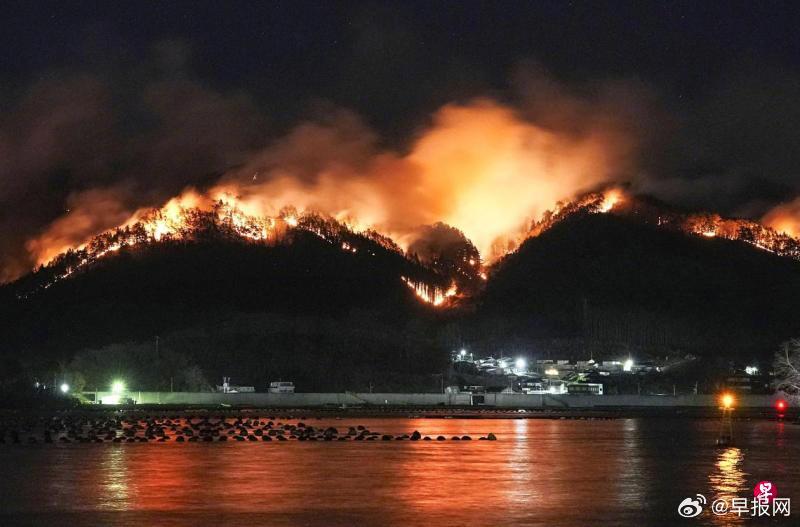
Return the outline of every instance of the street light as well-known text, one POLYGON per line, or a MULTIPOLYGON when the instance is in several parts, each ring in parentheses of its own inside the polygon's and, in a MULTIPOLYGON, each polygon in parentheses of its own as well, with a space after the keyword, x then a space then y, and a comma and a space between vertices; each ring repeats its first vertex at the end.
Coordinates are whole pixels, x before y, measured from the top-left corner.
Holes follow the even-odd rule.
POLYGON ((525 359, 520 357, 520 358, 516 359, 515 366, 518 371, 522 371, 525 370, 527 364, 526 363, 525 359))
POLYGON ((70 388, 70 386, 65 382, 60 385, 60 389, 63 394, 65 394, 69 392, 70 388))
POLYGON ((731 393, 723 393, 720 399, 722 406, 722 420, 719 435, 716 442, 717 446, 730 446, 733 441, 733 429, 732 412, 735 399, 731 393))
POLYGON ((725 409, 730 409, 733 405, 735 401, 733 395, 727 393, 722 396, 721 400, 722 404, 725 409))
POLYGON ((623 367, 623 371, 628 372, 632 371, 633 364, 634 364, 632 359, 629 358, 624 362, 623 367))

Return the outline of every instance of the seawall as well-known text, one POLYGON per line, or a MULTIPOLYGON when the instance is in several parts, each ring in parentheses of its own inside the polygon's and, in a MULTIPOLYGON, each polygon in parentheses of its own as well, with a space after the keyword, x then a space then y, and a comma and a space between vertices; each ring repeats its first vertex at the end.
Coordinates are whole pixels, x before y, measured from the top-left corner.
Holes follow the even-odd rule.
MULTIPOLYGON (((642 395, 578 395, 478 394, 461 393, 456 394, 408 393, 297 393, 293 394, 188 392, 146 392, 130 391, 122 395, 134 400, 136 404, 193 405, 221 405, 278 408, 376 406, 453 407, 477 406, 481 407, 533 409, 553 409, 656 408, 683 407, 694 408, 715 408, 720 406, 719 397, 715 395, 650 396, 642 395)), ((774 408, 775 402, 782 398, 778 395, 737 395, 735 404, 736 408, 774 408)), ((108 400, 112 392, 84 392, 99 401, 108 400)))

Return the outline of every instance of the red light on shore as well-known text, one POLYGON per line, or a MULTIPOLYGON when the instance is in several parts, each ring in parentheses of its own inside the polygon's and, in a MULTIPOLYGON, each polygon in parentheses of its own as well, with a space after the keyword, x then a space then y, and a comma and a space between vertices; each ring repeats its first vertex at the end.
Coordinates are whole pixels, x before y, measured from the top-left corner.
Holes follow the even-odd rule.
POLYGON ((787 406, 788 406, 785 400, 778 400, 775 404, 775 406, 778 411, 782 411, 786 410, 787 406))

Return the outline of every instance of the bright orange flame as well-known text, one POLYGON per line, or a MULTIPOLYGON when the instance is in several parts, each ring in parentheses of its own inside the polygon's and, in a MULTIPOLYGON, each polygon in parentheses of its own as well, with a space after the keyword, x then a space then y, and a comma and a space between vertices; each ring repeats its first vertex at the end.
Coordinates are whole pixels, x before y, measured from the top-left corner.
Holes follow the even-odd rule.
POLYGON ((405 277, 401 277, 402 281, 423 301, 437 307, 444 305, 447 300, 457 294, 457 288, 454 283, 446 290, 436 286, 431 286, 422 282, 417 282, 405 277))
POLYGON ((606 136, 594 135, 578 140, 562 136, 519 119, 510 109, 487 100, 480 100, 468 106, 447 105, 437 113, 434 126, 414 146, 408 160, 420 169, 420 198, 430 213, 426 222, 442 221, 459 229, 473 242, 485 259, 490 261, 501 255, 493 254, 492 247, 500 240, 518 236, 533 219, 537 219, 558 201, 573 199, 577 194, 606 181, 611 174, 616 146, 606 136))
MULTIPOLYGON (((379 149, 376 136, 351 114, 339 115, 325 123, 303 123, 239 167, 224 175, 214 188, 203 194, 191 190, 167 202, 147 223, 148 235, 157 240, 179 236, 181 211, 190 208, 208 209, 223 197, 246 217, 278 217, 278 207, 295 206, 299 212, 312 211, 335 218, 357 232, 372 229, 389 236, 404 249, 416 240, 420 227, 441 221, 463 231, 483 255, 481 261, 490 262, 507 251, 494 254, 492 248, 514 245, 530 225, 558 201, 574 199, 578 194, 605 183, 622 170, 629 146, 618 134, 588 126, 581 134, 540 126, 522 118, 511 108, 488 99, 479 99, 466 104, 448 104, 434 114, 431 126, 421 132, 406 154, 379 149)), ((93 237, 118 226, 131 226, 152 211, 148 207, 120 220, 124 199, 109 200, 108 208, 75 207, 27 245, 36 262, 43 264, 67 249, 86 246, 93 237)), ((296 228, 297 216, 282 216, 286 224, 296 228)), ((613 207, 613 200, 603 207, 613 207)))
MULTIPOLYGON (((313 233, 321 239, 338 246, 342 251, 355 254, 359 251, 354 239, 342 239, 343 234, 352 233, 347 227, 314 214, 300 214, 291 209, 282 210, 277 217, 249 216, 240 210, 241 201, 227 193, 211 192, 217 199, 216 203, 190 189, 179 196, 170 200, 160 209, 137 211, 122 227, 94 238, 76 250, 78 259, 72 258, 64 271, 42 287, 47 288, 57 281, 69 276, 82 267, 124 247, 130 247, 169 240, 190 239, 203 227, 203 221, 212 221, 220 227, 228 227, 230 233, 259 242, 274 242, 288 227, 313 233), (199 225, 196 218, 201 218, 199 225)), ((403 282, 423 301, 437 307, 442 306, 458 293, 455 282, 447 289, 402 277, 403 282)), ((370 231, 360 234, 392 251, 399 250, 375 233, 370 231)), ((473 260, 472 265, 480 263, 473 260)))
POLYGON ((766 251, 800 260, 800 240, 779 232, 769 227, 750 220, 723 218, 717 214, 706 214, 694 214, 677 219, 673 217, 671 220, 659 219, 659 225, 663 226, 676 225, 684 231, 709 238, 715 237, 744 242, 766 251))
POLYGON ((544 213, 541 219, 533 224, 531 229, 523 236, 518 237, 514 242, 507 245, 503 253, 507 253, 515 249, 525 238, 537 236, 549 229, 563 219, 576 212, 582 211, 594 213, 608 213, 618 208, 627 199, 624 192, 621 188, 613 188, 602 192, 594 192, 585 194, 570 202, 558 202, 553 209, 544 213))
POLYGON ((603 200, 598 209, 599 212, 604 213, 610 212, 613 208, 619 204, 623 197, 623 193, 621 189, 615 188, 606 191, 603 195, 603 200))
POLYGON ((793 201, 780 205, 774 208, 765 215, 762 220, 764 224, 772 228, 779 233, 783 233, 794 238, 800 238, 800 196, 793 201))
MULTIPOLYGON (((71 248, 86 250, 66 271, 65 277, 76 269, 107 254, 143 242, 182 239, 190 235, 191 216, 197 211, 216 211, 218 221, 246 239, 272 242, 289 229, 301 228, 352 253, 358 250, 306 221, 312 211, 334 218, 354 232, 380 232, 394 251, 396 243, 406 250, 419 236, 419 227, 442 221, 461 230, 481 252, 480 258, 467 261, 486 280, 482 262, 490 264, 516 248, 528 236, 537 236, 573 212, 617 213, 635 202, 620 187, 586 194, 587 190, 605 187, 625 168, 629 143, 611 129, 579 128, 561 131, 525 120, 511 108, 486 98, 463 104, 448 104, 435 113, 431 123, 403 153, 381 150, 374 135, 351 114, 323 123, 304 123, 236 169, 226 174, 207 193, 188 189, 156 209, 145 208, 130 212, 112 190, 90 190, 76 198, 68 213, 26 245, 36 264, 44 264, 71 248), (122 236, 114 228, 139 230, 122 236)), ((792 237, 800 232, 800 198, 765 215, 764 222, 778 231, 751 221, 724 219, 714 214, 674 215, 657 223, 701 236, 740 240, 767 251, 800 258, 800 243, 792 237)), ((404 280, 422 300, 438 306, 457 293, 453 288, 444 291, 404 280)))

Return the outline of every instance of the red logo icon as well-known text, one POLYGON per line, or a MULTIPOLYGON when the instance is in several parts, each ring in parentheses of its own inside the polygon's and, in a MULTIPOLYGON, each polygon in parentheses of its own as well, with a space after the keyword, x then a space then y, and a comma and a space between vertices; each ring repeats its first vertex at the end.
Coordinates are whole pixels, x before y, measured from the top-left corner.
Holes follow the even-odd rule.
POLYGON ((756 485, 754 489, 754 493, 755 499, 759 502, 764 503, 768 503, 772 501, 777 495, 777 490, 773 483, 768 481, 761 481, 756 485))

